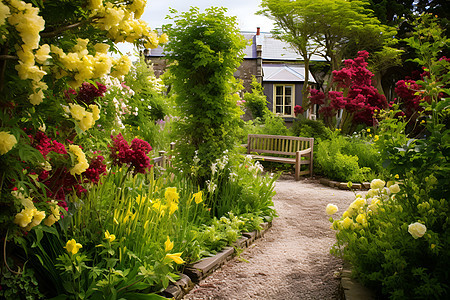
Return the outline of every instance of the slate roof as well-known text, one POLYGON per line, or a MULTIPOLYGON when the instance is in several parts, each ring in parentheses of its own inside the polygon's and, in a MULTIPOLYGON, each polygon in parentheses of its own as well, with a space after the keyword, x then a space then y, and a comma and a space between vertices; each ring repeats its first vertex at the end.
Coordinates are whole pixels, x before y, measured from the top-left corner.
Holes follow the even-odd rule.
MULTIPOLYGON (((262 47, 262 56, 263 60, 268 60, 297 61, 301 61, 303 60, 300 55, 297 54, 294 49, 284 42, 273 38, 272 34, 263 32, 258 36, 256 36, 255 32, 240 32, 247 40, 253 41, 251 45, 247 45, 244 51, 245 55, 244 59, 256 59, 257 55, 256 50, 256 45, 261 43, 262 47)), ((164 48, 160 46, 155 49, 150 49, 149 54, 154 57, 159 57, 164 56, 164 48)), ((326 61, 323 57, 317 55, 313 55, 311 59, 313 61, 326 61)))
MULTIPOLYGON (((263 64, 263 82, 305 82, 305 71, 304 66, 299 65, 299 66, 286 65, 278 64, 263 64)), ((316 82, 313 77, 311 73, 309 73, 309 82, 314 83, 316 82)))

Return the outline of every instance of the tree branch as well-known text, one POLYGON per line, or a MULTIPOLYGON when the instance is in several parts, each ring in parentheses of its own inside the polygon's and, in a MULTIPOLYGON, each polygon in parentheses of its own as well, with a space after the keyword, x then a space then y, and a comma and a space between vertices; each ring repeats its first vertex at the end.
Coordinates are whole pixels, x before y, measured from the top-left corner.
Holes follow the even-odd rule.
POLYGON ((62 27, 50 32, 43 32, 40 34, 42 38, 50 38, 54 37, 67 30, 73 29, 78 27, 85 23, 86 20, 79 22, 62 27))
POLYGON ((79 22, 65 26, 59 28, 53 31, 47 32, 43 32, 39 35, 43 38, 50 38, 58 36, 60 34, 65 31, 77 28, 84 25, 99 19, 98 17, 93 17, 95 18, 89 18, 79 22))
POLYGON ((0 60, 17 60, 20 59, 16 56, 8 55, 0 55, 0 60))

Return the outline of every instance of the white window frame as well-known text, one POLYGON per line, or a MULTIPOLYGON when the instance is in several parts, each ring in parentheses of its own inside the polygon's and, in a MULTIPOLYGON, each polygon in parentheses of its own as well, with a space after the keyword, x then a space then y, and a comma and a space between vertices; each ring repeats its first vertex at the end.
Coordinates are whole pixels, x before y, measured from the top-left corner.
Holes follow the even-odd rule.
POLYGON ((294 117, 295 96, 295 84, 274 84, 273 87, 273 112, 278 114, 283 117, 294 117), (283 98, 282 113, 277 113, 276 107, 277 109, 277 87, 281 87, 279 86, 283 87, 283 91, 282 100, 283 98), (285 114, 286 100, 286 94, 285 96, 287 86, 291 87, 291 114, 285 114))

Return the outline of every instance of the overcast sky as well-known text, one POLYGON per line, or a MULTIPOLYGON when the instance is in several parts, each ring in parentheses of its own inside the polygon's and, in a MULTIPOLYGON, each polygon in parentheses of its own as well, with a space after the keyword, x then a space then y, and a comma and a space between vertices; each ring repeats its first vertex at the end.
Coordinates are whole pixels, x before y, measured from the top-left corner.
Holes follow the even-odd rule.
MULTIPOLYGON (((262 32, 268 32, 273 29, 272 21, 262 16, 256 16, 255 13, 260 9, 259 7, 261 0, 158 0, 148 0, 146 9, 141 19, 147 22, 152 29, 161 28, 162 24, 167 24, 169 20, 164 19, 169 13, 169 8, 173 8, 180 12, 188 11, 191 6, 198 7, 202 12, 205 9, 213 6, 218 7, 227 7, 229 16, 236 16, 241 31, 256 31, 256 27, 260 27, 262 32)), ((119 49, 124 53, 132 51, 132 45, 127 43, 118 43, 119 49)))
POLYGON ((232 16, 237 16, 240 29, 243 31, 256 31, 256 27, 260 26, 262 31, 270 31, 272 28, 270 20, 262 16, 255 16, 256 11, 258 11, 261 0, 178 0, 168 0, 156 1, 149 0, 145 12, 142 17, 143 20, 149 23, 150 27, 155 28, 159 28, 169 20, 165 20, 165 16, 169 14, 169 7, 175 9, 179 12, 188 11, 191 6, 199 7, 202 12, 206 8, 214 6, 217 7, 224 7, 228 8, 228 14, 232 16))

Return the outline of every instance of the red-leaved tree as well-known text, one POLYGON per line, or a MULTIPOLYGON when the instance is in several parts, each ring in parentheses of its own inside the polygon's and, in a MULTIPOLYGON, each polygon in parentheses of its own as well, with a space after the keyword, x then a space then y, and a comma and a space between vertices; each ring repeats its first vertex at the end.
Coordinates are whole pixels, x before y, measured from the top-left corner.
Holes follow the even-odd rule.
POLYGON ((352 133, 358 124, 365 124, 368 126, 374 126, 374 111, 387 108, 388 104, 384 95, 380 94, 376 88, 372 85, 371 78, 375 75, 367 69, 367 64, 366 60, 370 54, 366 51, 359 51, 358 56, 354 59, 348 59, 344 61, 345 67, 340 70, 333 71, 333 82, 335 90, 324 93, 315 89, 311 89, 309 98, 312 104, 316 104, 320 105, 319 114, 327 126, 331 128, 336 127, 342 129, 343 133, 352 133), (337 123, 337 118, 339 110, 342 110, 342 116, 337 123))

